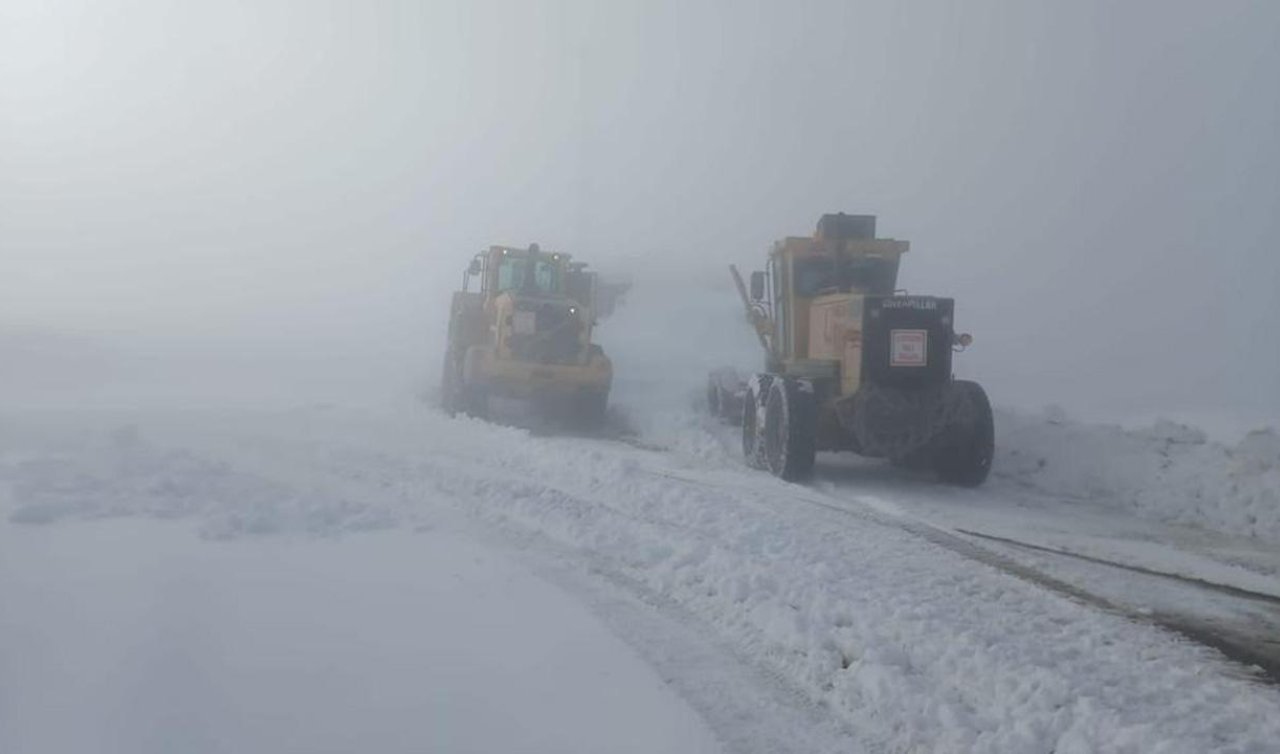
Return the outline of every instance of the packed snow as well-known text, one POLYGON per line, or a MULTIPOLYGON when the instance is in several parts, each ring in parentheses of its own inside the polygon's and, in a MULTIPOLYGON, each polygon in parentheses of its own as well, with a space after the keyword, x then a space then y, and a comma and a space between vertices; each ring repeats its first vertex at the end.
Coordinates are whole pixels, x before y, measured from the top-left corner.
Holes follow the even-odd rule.
MULTIPOLYGON (((840 499, 741 468, 722 429, 692 415, 648 416, 652 428, 639 444, 532 435, 524 430, 447 417, 422 406, 378 413, 315 407, 288 411, 10 414, 0 437, 1 473, 12 497, 7 526, 12 530, 71 519, 133 517, 187 520, 210 540, 268 542, 281 538, 384 536, 369 530, 418 530, 443 516, 459 516, 511 546, 556 559, 561 583, 590 582, 602 603, 640 601, 676 635, 687 626, 747 668, 750 682, 712 686, 674 660, 689 646, 648 641, 615 618, 611 623, 700 715, 725 749, 735 751, 1265 751, 1280 737, 1280 693, 1233 669, 1216 653, 1173 634, 1074 601, 920 539, 848 489, 840 499)), ((1011 464, 1007 445, 996 472, 1014 480, 1050 473, 1055 457, 1031 471, 1011 464)), ((1020 440, 1018 458, 1034 445, 1020 440)))

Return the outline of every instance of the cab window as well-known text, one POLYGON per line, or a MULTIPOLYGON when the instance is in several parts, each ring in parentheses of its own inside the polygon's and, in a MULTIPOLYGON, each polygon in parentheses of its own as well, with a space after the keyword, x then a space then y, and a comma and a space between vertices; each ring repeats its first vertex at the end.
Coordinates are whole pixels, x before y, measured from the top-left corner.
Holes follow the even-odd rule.
MULTIPOLYGON (((508 256, 503 258, 498 267, 497 284, 499 292, 522 289, 525 285, 528 266, 531 262, 528 258, 508 256)), ((557 263, 538 259, 534 264, 534 285, 536 293, 540 295, 553 295, 560 293, 560 279, 557 263)))

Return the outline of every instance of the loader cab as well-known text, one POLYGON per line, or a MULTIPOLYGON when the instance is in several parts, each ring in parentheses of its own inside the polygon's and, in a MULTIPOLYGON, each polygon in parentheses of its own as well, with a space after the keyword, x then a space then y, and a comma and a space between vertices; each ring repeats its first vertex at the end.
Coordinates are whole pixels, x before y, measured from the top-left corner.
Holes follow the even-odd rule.
POLYGON ((497 287, 497 292, 514 291, 534 296, 549 297, 561 292, 561 276, 557 264, 548 260, 513 257, 504 257, 500 262, 497 272, 497 287))
POLYGON ((569 255, 556 252, 541 251, 536 244, 526 249, 501 246, 491 247, 477 256, 469 270, 470 275, 481 275, 481 293, 490 299, 507 292, 517 295, 539 298, 552 298, 565 295, 570 261, 569 255))

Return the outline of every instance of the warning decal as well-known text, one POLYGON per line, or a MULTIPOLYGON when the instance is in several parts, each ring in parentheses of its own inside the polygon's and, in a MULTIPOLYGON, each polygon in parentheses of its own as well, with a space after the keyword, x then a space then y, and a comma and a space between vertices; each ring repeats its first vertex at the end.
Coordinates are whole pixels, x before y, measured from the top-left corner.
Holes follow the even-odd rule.
POLYGON ((922 367, 927 366, 927 331, 918 329, 907 330, 897 329, 891 331, 890 366, 895 367, 922 367))

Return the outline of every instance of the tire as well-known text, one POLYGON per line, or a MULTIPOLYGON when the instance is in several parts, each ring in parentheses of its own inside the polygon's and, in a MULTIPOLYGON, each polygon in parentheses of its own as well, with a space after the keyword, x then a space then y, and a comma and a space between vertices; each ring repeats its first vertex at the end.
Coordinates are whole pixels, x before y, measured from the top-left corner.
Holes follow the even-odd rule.
POLYGON ((473 346, 466 349, 465 354, 458 360, 459 366, 456 376, 457 382, 457 410, 471 417, 485 420, 489 419, 489 391, 487 386, 473 380, 469 381, 466 376, 475 374, 474 363, 479 350, 473 346))
POLYGON ((788 378, 773 379, 765 406, 765 420, 762 434, 766 466, 772 474, 787 481, 801 481, 812 476, 816 455, 817 403, 812 388, 808 383, 788 378))
POLYGON ((459 369, 457 361, 450 350, 445 357, 441 382, 441 408, 450 416, 455 416, 462 408, 461 402, 459 369))
POLYGON ((955 381, 953 385, 954 419, 943 435, 942 442, 933 455, 934 470, 940 480, 955 485, 973 487, 981 485, 989 475, 994 454, 994 420, 989 400, 981 385, 970 381, 955 381))
POLYGON ((474 418, 487 419, 489 414, 488 407, 488 394, 483 388, 467 384, 462 377, 462 366, 451 350, 446 356, 441 385, 441 404, 443 409, 449 416, 454 417, 460 413, 474 418))
POLYGON ((750 468, 765 468, 764 448, 763 437, 759 430, 760 421, 764 414, 764 403, 768 395, 769 388, 774 376, 761 374, 755 377, 749 384, 744 397, 742 409, 742 446, 744 459, 750 468))
POLYGON ((717 373, 712 373, 708 378, 707 389, 706 393, 707 407, 710 415, 717 418, 723 416, 722 392, 719 385, 717 373))
POLYGON ((725 367, 716 370, 709 375, 707 387, 707 401, 710 414, 728 424, 737 424, 741 418, 742 410, 738 393, 738 388, 742 383, 738 373, 732 367, 725 367))
POLYGON ((607 413, 608 392, 585 392, 575 396, 573 403, 573 414, 572 418, 575 425, 582 429, 593 430, 598 429, 604 426, 607 413))
POLYGON ((489 404, 487 391, 482 388, 472 385, 462 387, 460 391, 459 410, 463 413, 473 418, 485 420, 489 419, 489 404))
POLYGON ((910 452, 907 455, 890 458, 890 465, 912 471, 927 471, 933 468, 935 465, 934 457, 927 447, 910 452))
POLYGON ((720 409, 719 417, 726 425, 735 425, 740 421, 742 414, 741 398, 736 392, 732 392, 722 389, 720 395, 720 409))

